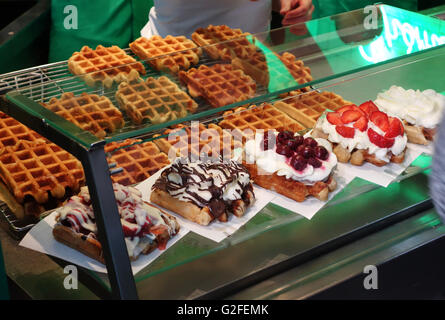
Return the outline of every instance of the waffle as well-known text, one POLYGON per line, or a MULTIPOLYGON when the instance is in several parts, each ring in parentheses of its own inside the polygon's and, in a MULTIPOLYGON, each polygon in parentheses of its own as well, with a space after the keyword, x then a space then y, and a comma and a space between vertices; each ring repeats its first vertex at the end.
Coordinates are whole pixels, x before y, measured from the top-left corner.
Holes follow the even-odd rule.
POLYGON ((85 45, 80 52, 76 52, 68 59, 68 67, 71 73, 82 76, 82 78, 89 86, 93 86, 97 83, 102 83, 105 87, 110 88, 114 82, 118 83, 124 81, 131 81, 139 78, 139 74, 145 75, 145 69, 142 64, 126 54, 125 51, 116 46, 106 47, 100 45, 94 50, 85 45))
POLYGON ((71 91, 63 94, 59 99, 53 97, 47 104, 42 103, 43 106, 81 128, 92 133, 100 138, 104 138, 109 133, 111 133, 118 129, 123 127, 124 123, 122 114, 107 97, 84 93, 76 97, 71 91))
POLYGON ((308 128, 313 128, 315 125, 319 117, 327 110, 336 110, 344 106, 352 104, 351 102, 344 100, 341 96, 331 92, 325 91, 321 92, 315 91, 311 91, 306 93, 298 93, 298 95, 287 98, 274 104, 276 108, 284 112, 308 128))
POLYGON ((221 107, 230 104, 248 99, 254 96, 256 89, 256 85, 254 81, 240 70, 234 70, 231 65, 216 64, 211 66, 201 65, 198 69, 193 68, 186 72, 182 71, 179 72, 179 79, 188 86, 189 93, 193 97, 203 97, 212 107, 221 107))
POLYGON ((241 107, 234 110, 231 110, 224 113, 224 119, 219 124, 220 127, 231 130, 232 135, 236 135, 238 140, 240 135, 245 139, 253 139, 254 135, 257 130, 275 130, 280 131, 289 130, 293 132, 298 132, 305 129, 302 125, 279 110, 268 104, 260 106, 253 106, 248 109, 241 107))
POLYGON ((182 124, 177 125, 172 129, 167 129, 162 135, 169 135, 168 137, 160 138, 153 141, 158 146, 160 150, 169 155, 169 157, 172 161, 175 157, 186 157, 192 159, 199 159, 203 153, 209 157, 219 157, 221 154, 226 160, 226 157, 232 157, 232 152, 235 148, 242 147, 241 142, 232 138, 232 135, 215 124, 209 124, 207 127, 200 123, 199 126, 195 127, 186 126, 182 124))
POLYGON ((67 189, 76 192, 84 182, 84 175, 81 163, 70 154, 53 143, 49 143, 44 140, 39 141, 37 140, 33 142, 20 141, 14 146, 8 146, 0 150, 0 176, 13 194, 19 203, 23 203, 26 197, 32 197, 37 203, 42 204, 47 202, 49 197, 48 192, 54 198, 59 199, 65 196, 67 189))
POLYGON ((202 50, 192 41, 183 36, 174 37, 168 34, 165 38, 155 35, 150 38, 140 37, 130 44, 130 49, 140 58, 147 61, 157 71, 168 70, 173 73, 177 73, 180 69, 185 70, 189 69, 192 65, 196 65, 199 61, 199 59, 202 54, 202 50), (176 54, 171 53, 182 51, 176 54), (158 57, 160 58, 153 59, 153 58, 158 57))
POLYGON ((109 163, 116 163, 118 167, 123 169, 122 172, 111 175, 112 181, 125 185, 131 185, 145 180, 157 171, 170 163, 167 155, 161 152, 153 142, 146 142, 128 147, 129 145, 142 141, 140 140, 128 139, 122 142, 113 142, 106 145, 105 150, 106 152, 110 153, 108 160, 109 163), (115 150, 122 147, 126 147, 121 149, 115 150))
POLYGON ((186 116, 188 112, 192 113, 196 111, 197 107, 197 103, 190 98, 186 93, 179 89, 177 85, 164 76, 157 78, 148 77, 145 81, 128 83, 124 82, 120 84, 116 93, 116 99, 121 107, 127 114, 131 118, 134 123, 139 124, 145 119, 149 120, 152 124, 157 124, 172 120, 186 116))
POLYGON ((277 86, 276 90, 286 88, 290 86, 296 85, 295 81, 301 84, 309 82, 313 80, 310 68, 304 65, 303 61, 297 60, 295 56, 285 51, 281 56, 272 52, 268 52, 265 54, 261 52, 257 52, 245 58, 235 58, 232 60, 232 64, 235 68, 243 70, 246 74, 250 76, 258 83, 268 88, 270 84, 270 79, 279 79, 279 82, 272 84, 277 86))
POLYGON ((13 118, 2 112, 0 112, 0 149, 10 146, 14 146, 20 141, 26 141, 31 142, 43 140, 44 138, 36 132, 30 129, 24 125, 13 118))
POLYGON ((256 46, 251 43, 246 38, 252 34, 243 32, 239 29, 232 29, 225 25, 216 26, 210 25, 206 28, 198 28, 192 35, 192 40, 200 46, 204 47, 203 49, 208 53, 210 57, 216 60, 222 59, 228 61, 235 57, 246 58, 256 52, 256 46))

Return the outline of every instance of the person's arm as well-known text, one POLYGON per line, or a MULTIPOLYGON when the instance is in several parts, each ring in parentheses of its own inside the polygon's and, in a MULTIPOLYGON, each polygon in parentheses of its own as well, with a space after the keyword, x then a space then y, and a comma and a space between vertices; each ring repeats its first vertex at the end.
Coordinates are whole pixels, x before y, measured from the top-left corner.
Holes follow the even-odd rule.
POLYGON ((306 21, 311 19, 314 8, 311 0, 273 0, 272 10, 279 12, 283 17, 282 22, 283 26, 290 25, 306 21))

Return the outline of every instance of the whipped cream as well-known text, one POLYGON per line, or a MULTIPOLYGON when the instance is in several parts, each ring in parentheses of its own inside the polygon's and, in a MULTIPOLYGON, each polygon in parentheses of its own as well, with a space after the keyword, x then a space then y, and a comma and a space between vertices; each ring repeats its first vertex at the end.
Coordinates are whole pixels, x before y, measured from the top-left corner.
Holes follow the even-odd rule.
MULTIPOLYGON (((319 120, 316 125, 316 127, 321 129, 324 133, 328 134, 328 140, 334 143, 338 143, 344 148, 351 152, 355 149, 366 149, 369 154, 374 154, 379 159, 386 162, 390 162, 390 157, 388 154, 390 150, 393 155, 398 155, 404 151, 407 143, 407 138, 406 134, 397 136, 393 145, 391 148, 381 148, 370 141, 367 132, 371 128, 379 134, 383 136, 386 134, 370 120, 368 122, 368 129, 363 132, 355 128, 355 134, 353 138, 348 138, 344 137, 337 132, 335 126, 330 123, 324 115, 319 120)), ((345 125, 353 128, 353 122, 345 125)))
MULTIPOLYGON (((283 176, 288 179, 292 179, 296 181, 312 183, 325 180, 330 174, 337 163, 337 157, 331 152, 329 152, 329 158, 326 160, 319 159, 323 166, 315 169, 312 165, 308 164, 303 171, 297 171, 289 164, 289 159, 282 155, 276 153, 276 146, 272 149, 262 150, 262 140, 264 135, 260 133, 256 133, 255 138, 246 142, 245 148, 246 160, 247 163, 255 163, 262 170, 267 173, 271 174, 275 173, 279 176, 283 176)), ((325 140, 320 145, 330 144, 324 139, 318 139, 316 140, 325 140)), ((329 147, 328 151, 332 148, 329 147)), ((296 137, 299 134, 295 134, 296 137)))
POLYGON ((398 117, 413 125, 421 126, 427 128, 435 128, 440 122, 445 106, 445 96, 431 89, 423 91, 410 89, 408 90, 398 86, 391 86, 389 90, 383 92, 378 94, 377 98, 374 102, 380 109, 389 115, 398 117))

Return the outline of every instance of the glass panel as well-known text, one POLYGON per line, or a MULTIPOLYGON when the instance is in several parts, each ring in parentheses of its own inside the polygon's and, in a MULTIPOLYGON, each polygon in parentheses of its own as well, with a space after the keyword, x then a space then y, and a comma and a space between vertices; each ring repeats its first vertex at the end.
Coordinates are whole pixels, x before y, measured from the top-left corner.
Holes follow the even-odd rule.
MULTIPOLYGON (((85 146, 90 146, 93 141, 106 137, 106 141, 115 141, 158 131, 163 128, 186 121, 205 118, 240 105, 263 102, 277 97, 283 93, 369 68, 411 54, 441 46, 445 43, 444 29, 445 22, 389 6, 379 4, 374 11, 357 10, 259 34, 251 35, 240 34, 229 40, 210 45, 205 45, 197 49, 184 49, 181 54, 203 51, 196 68, 183 73, 171 68, 172 60, 183 58, 178 52, 141 60, 128 48, 123 52, 137 60, 118 67, 109 67, 116 64, 115 56, 110 58, 103 53, 89 53, 84 55, 105 67, 100 73, 91 71, 87 61, 79 76, 71 75, 66 61, 5 75, 0 78, 1 89, 16 89, 7 94, 8 99, 20 107, 45 119, 50 116, 35 103, 63 105, 50 100, 70 91, 77 97, 84 93, 92 94, 107 98, 118 110, 107 110, 104 115, 95 114, 99 129, 94 129, 91 117, 73 116, 73 111, 64 114, 56 107, 58 114, 77 124, 82 130, 75 130, 59 117, 52 117, 48 123, 85 146), (107 76, 116 76, 119 71, 142 70, 142 65, 146 72, 138 81, 120 89, 116 83, 111 84, 102 79, 107 76), (86 130, 92 132, 98 139, 81 132, 86 130), (113 119, 111 124, 101 118, 113 119), (123 120, 117 115, 120 111, 123 115, 123 120)), ((80 103, 82 109, 88 109, 90 102, 80 103)), ((93 97, 104 105, 103 98, 93 97)), ((75 103, 85 99, 76 98, 75 103)))

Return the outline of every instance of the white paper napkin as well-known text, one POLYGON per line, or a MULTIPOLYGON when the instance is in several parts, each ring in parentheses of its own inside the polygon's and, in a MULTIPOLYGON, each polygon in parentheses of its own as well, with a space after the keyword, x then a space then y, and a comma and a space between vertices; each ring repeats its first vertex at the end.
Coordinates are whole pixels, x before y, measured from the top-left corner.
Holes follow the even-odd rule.
MULTIPOLYGON (((98 272, 107 273, 105 265, 85 255, 80 252, 65 245, 55 240, 52 234, 52 229, 56 223, 55 219, 57 212, 54 212, 42 220, 30 230, 22 240, 19 245, 30 249, 62 259, 88 269, 98 272)), ((136 261, 132 261, 131 263, 133 274, 136 274, 155 260, 164 252, 172 246, 190 231, 182 226, 178 234, 168 241, 166 249, 162 250, 157 249, 147 255, 140 255, 136 261)))
MULTIPOLYGON (((263 189, 254 186, 254 191, 256 199, 253 205, 249 207, 243 217, 239 218, 232 215, 229 216, 229 221, 227 222, 212 221, 208 226, 203 226, 190 221, 175 213, 163 208, 162 209, 176 217, 180 223, 180 225, 202 236, 210 239, 216 242, 220 242, 237 231, 242 226, 252 218, 274 198, 274 194, 263 189)), ((163 170, 162 169, 136 187, 141 191, 143 200, 150 201, 151 189, 152 186, 163 170)))
POLYGON ((337 166, 334 172, 334 178, 337 183, 337 187, 334 191, 329 193, 328 201, 324 202, 317 199, 313 197, 309 197, 303 202, 298 202, 284 196, 275 192, 274 191, 275 197, 272 201, 272 203, 299 214, 303 216, 308 219, 310 219, 320 210, 326 205, 329 200, 330 200, 343 189, 353 180, 355 176, 350 174, 343 168, 337 166))

